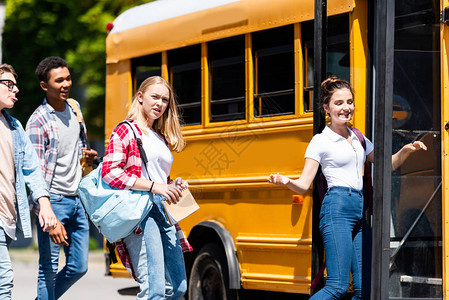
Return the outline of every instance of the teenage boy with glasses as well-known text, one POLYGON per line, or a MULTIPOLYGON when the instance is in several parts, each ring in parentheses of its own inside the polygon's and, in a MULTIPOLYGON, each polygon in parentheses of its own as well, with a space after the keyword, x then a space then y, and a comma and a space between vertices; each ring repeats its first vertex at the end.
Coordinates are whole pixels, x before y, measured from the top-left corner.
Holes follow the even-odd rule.
MULTIPOLYGON (((0 64, 0 162, 1 166, 0 171, 0 299, 11 299, 13 284, 13 271, 8 250, 11 241, 16 239, 16 230, 20 228, 26 238, 30 238, 32 233, 31 226, 30 209, 25 185, 29 188, 31 198, 36 206, 40 207, 37 220, 39 228, 44 232, 56 229, 57 220, 50 203, 48 190, 45 185, 37 155, 28 137, 19 121, 9 115, 5 110, 13 107, 18 100, 16 95, 19 91, 16 81, 17 75, 12 66, 5 64, 0 64)), ((59 231, 56 235, 63 236, 63 232, 59 231)))
POLYGON ((26 130, 38 154, 46 183, 50 191, 50 200, 56 215, 60 222, 57 227, 64 226, 67 233, 66 238, 55 243, 52 240, 52 232, 45 232, 38 229, 39 255, 39 268, 37 294, 39 299, 58 299, 78 280, 87 272, 89 233, 89 226, 84 209, 78 196, 77 189, 82 176, 82 170, 80 164, 80 159, 83 155, 87 163, 91 165, 98 152, 94 150, 87 150, 86 131, 82 115, 80 124, 76 115, 81 109, 74 107, 67 101, 72 84, 71 77, 66 61, 59 57, 48 57, 41 61, 37 67, 36 72, 41 88, 47 93, 43 103, 36 109, 28 121, 26 130), (66 257, 66 265, 58 272, 58 260, 60 248, 59 244, 63 244, 66 257))

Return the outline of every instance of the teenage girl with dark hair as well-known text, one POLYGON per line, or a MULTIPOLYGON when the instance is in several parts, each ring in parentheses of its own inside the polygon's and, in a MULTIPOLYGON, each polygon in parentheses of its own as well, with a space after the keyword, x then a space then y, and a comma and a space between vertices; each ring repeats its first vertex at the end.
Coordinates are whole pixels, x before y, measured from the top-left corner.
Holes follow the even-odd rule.
MULTIPOLYGON (((351 119, 355 110, 353 89, 348 82, 331 76, 320 85, 322 94, 320 108, 330 116, 330 125, 325 127, 322 133, 315 135, 309 144, 305 154, 305 161, 303 171, 299 179, 293 180, 279 174, 271 174, 267 180, 271 183, 287 187, 296 193, 303 194, 308 191, 320 164, 328 185, 328 189, 321 206, 319 227, 324 243, 327 272, 327 278, 325 287, 315 294, 311 299, 341 299, 347 292, 351 271, 353 277, 354 295, 353 299, 370 299, 371 233, 364 217, 363 180, 363 167, 366 159, 373 163, 374 153, 373 145, 365 136, 366 149, 365 151, 355 133, 348 128, 347 124, 351 119)), ((392 156, 392 170, 398 168, 406 159, 410 153, 421 149, 426 150, 426 146, 419 140, 405 146, 392 156)))

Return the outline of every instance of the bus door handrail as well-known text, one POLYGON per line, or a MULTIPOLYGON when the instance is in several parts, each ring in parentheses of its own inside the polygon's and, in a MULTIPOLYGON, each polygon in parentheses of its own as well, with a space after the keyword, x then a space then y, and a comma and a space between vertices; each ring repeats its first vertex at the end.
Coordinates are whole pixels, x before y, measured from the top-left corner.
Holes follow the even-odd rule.
POLYGON ((436 188, 424 207, 419 214, 409 229, 400 242, 398 246, 393 252, 390 257, 390 262, 389 267, 391 271, 392 266, 394 263, 398 253, 414 229, 428 207, 435 197, 437 193, 440 189, 442 185, 442 181, 441 180, 439 184, 436 188))

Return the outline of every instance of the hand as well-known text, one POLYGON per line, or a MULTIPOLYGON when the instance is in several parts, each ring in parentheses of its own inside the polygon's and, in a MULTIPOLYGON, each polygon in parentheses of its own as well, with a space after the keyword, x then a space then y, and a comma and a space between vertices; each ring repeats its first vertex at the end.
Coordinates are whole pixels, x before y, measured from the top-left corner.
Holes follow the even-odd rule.
POLYGON ((56 244, 63 246, 69 246, 69 243, 67 242, 68 238, 65 228, 59 220, 57 220, 57 225, 55 229, 49 230, 49 234, 52 241, 56 244))
POLYGON ((89 150, 85 147, 82 148, 85 161, 87 164, 87 165, 91 166, 93 165, 93 161, 98 155, 97 151, 96 151, 92 149, 89 150))
POLYGON ((411 153, 422 149, 422 150, 426 151, 427 149, 426 145, 423 142, 419 141, 415 141, 415 142, 407 144, 403 147, 406 150, 411 153))
POLYGON ((40 226, 42 227, 44 232, 46 232, 50 230, 55 229, 57 225, 57 219, 52 208, 50 201, 48 197, 42 197, 38 199, 38 201, 40 208, 38 218, 40 226))
POLYGON ((156 183, 155 181, 152 191, 153 193, 161 195, 165 197, 167 202, 170 204, 175 204, 178 202, 181 195, 182 191, 181 187, 175 184, 164 184, 156 183))
POLYGON ((426 145, 423 142, 419 141, 415 141, 415 142, 404 145, 401 149, 392 156, 392 169, 393 171, 400 167, 405 161, 409 156, 410 154, 411 153, 422 149, 426 151, 427 149, 426 145))
POLYGON ((282 186, 287 185, 290 181, 290 179, 288 177, 281 175, 278 173, 276 174, 270 174, 270 176, 268 178, 268 182, 277 185, 282 186))
POLYGON ((189 186, 189 184, 184 180, 180 177, 177 178, 172 182, 169 184, 174 184, 176 186, 181 188, 181 190, 184 190, 188 188, 189 186))

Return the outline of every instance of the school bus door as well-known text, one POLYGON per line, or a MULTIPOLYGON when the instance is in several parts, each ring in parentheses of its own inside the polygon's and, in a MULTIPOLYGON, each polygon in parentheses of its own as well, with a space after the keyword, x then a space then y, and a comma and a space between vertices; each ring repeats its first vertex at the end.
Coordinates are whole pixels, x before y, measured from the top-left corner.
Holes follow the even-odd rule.
POLYGON ((442 222, 443 226, 442 230, 443 244, 443 260, 442 264, 443 276, 443 293, 446 300, 449 293, 449 284, 447 271, 449 270, 449 250, 448 246, 449 240, 449 206, 447 202, 449 198, 449 115, 449 40, 449 0, 441 0, 441 23, 440 27, 441 49, 441 115, 441 124, 442 150, 441 154, 442 160, 442 200, 442 222))
POLYGON ((449 209, 445 200, 448 196, 448 128, 449 114, 448 110, 449 96, 448 86, 449 78, 449 67, 447 53, 449 36, 447 27, 449 22, 449 0, 419 0, 411 2, 395 1, 394 60, 392 138, 393 154, 405 144, 418 140, 422 141, 428 146, 428 151, 418 151, 411 154, 401 167, 392 172, 390 247, 391 251, 390 266, 389 297, 434 299, 443 298, 448 294, 447 276, 448 264, 447 233, 449 217, 449 209))

